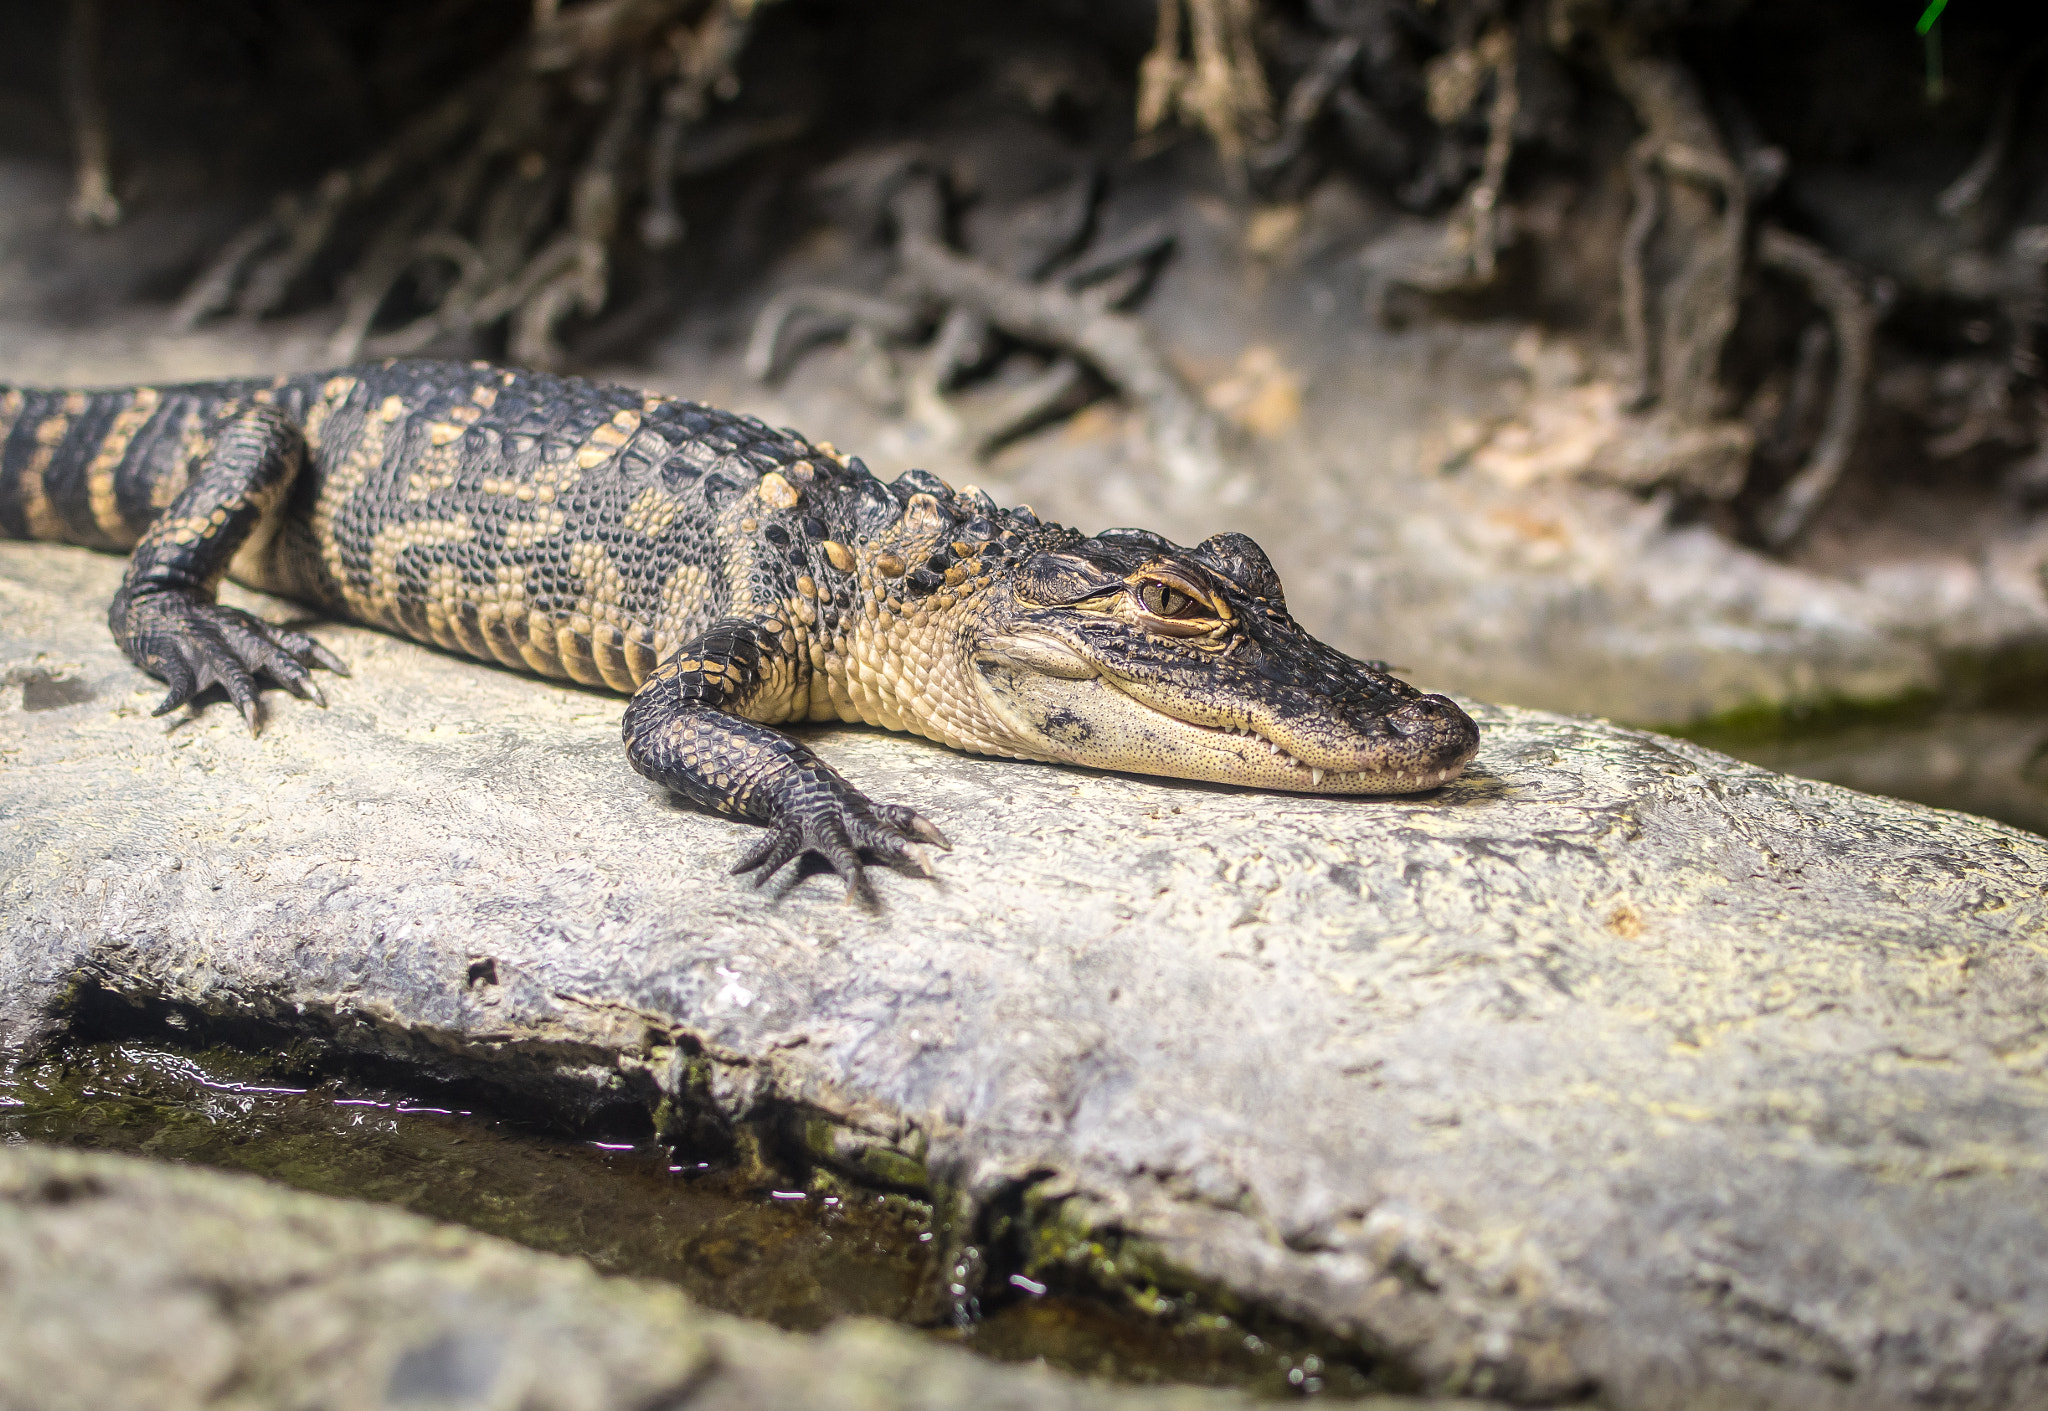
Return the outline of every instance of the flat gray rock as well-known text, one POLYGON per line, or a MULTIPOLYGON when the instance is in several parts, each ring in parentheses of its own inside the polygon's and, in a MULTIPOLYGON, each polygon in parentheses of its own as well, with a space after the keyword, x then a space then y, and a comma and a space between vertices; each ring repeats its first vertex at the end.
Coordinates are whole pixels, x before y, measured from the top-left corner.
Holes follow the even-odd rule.
POLYGON ((1768 773, 1676 741, 1581 719, 1476 707, 1486 738, 1467 778, 1431 797, 1359 801, 1266 795, 967 757, 904 736, 820 731, 818 749, 876 797, 915 804, 953 837, 936 882, 886 875, 878 913, 851 909, 828 878, 762 896, 724 875, 751 831, 676 807, 631 773, 619 748, 617 699, 512 675, 353 627, 320 630, 355 670, 323 712, 273 692, 258 740, 223 706, 170 724, 147 716, 161 689, 120 660, 103 623, 121 561, 76 550, 0 544, 0 895, 0 1040, 47 1041, 79 981, 327 1033, 355 1046, 667 1104, 665 1121, 792 1122, 835 1165, 1022 1212, 1027 1257, 1088 1266, 1105 1282, 1243 1302, 1326 1328, 1419 1389, 1541 1400, 1597 1391, 1612 1407, 2038 1406, 2048 1401, 2048 1040, 2048 841, 2009 828, 1768 773))
MULTIPOLYGON (((677 1290, 651 1282, 598 1276, 586 1265, 378 1207, 286 1191, 252 1179, 119 1157, 0 1145, 0 1403, 14 1411, 314 1411, 459 1411, 952 1411, 1247 1411, 1257 1403, 1235 1394, 1190 1389, 1132 1390, 1095 1385, 1034 1368, 998 1366, 881 1322, 851 1319, 815 1336, 792 1335, 700 1309, 677 1290)), ((1423 1405, 1386 1398, 1377 1411, 1423 1405)))

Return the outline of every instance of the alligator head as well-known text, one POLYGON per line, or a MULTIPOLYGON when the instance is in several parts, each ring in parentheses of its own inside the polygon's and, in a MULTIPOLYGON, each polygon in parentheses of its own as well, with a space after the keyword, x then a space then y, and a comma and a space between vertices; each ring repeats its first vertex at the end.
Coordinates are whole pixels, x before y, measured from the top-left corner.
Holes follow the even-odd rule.
POLYGON ((1478 748, 1479 728, 1451 699, 1418 691, 1377 664, 1353 659, 1312 638, 1288 614, 1280 582, 1265 554, 1244 534, 1221 534, 1190 550, 1144 530, 1112 530, 1090 539, 1070 533, 1014 560, 1007 593, 986 600, 970 637, 980 703, 1009 736, 1004 752, 1118 770, 1301 792, 1364 794, 1410 793, 1455 779, 1478 748))

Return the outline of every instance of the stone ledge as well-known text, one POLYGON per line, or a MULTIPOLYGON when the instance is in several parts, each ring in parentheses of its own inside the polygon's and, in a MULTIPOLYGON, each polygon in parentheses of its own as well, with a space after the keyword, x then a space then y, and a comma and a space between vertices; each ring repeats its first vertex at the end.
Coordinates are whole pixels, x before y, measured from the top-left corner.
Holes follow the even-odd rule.
POLYGON ((0 544, 0 761, 0 1036, 27 1045, 61 1033, 63 998, 81 982, 216 1013, 322 1027, 370 1050, 532 1073, 729 1128, 797 1111, 819 1157, 875 1178, 926 1182, 973 1214, 1001 1196, 1024 1216, 1026 1257, 1087 1268, 1115 1287, 1189 1289, 1318 1325, 1418 1387, 1546 1401, 1598 1389, 1609 1404, 1831 1407, 2037 1405, 2048 1346, 2047 1090, 2038 1018, 2048 997, 2048 842, 2013 829, 1764 772, 1673 740, 1581 719, 1475 706, 1487 738, 1468 778, 1423 799, 1351 800, 1268 795, 964 757, 904 736, 821 731, 819 750, 877 798, 914 803, 956 840, 936 883, 887 875, 878 913, 849 909, 828 880, 760 896, 724 876, 744 830, 667 803, 629 771, 617 744, 617 700, 480 666, 354 627, 321 631, 356 670, 324 713, 271 692, 266 733, 251 741, 225 708, 167 726, 146 716, 158 692, 117 655, 102 619, 120 561, 71 549, 0 544))
MULTIPOLYGON (((0 1148, 0 1404, 29 1411, 175 1411, 292 1406, 342 1411, 403 1406, 518 1411, 909 1411, 986 1405, 1010 1411, 1247 1411, 1258 1403, 1239 1394, 1186 1388, 1148 1390, 1102 1386, 1035 1368, 997 1365, 881 1322, 852 1318, 808 1337, 705 1311, 672 1287, 594 1273, 588 1266, 386 1209, 281 1190, 252 1179, 126 1158, 17 1145, 0 1148)), ((1378 1411, 1486 1411, 1480 1404, 1383 1399, 1366 1404, 1378 1411)))

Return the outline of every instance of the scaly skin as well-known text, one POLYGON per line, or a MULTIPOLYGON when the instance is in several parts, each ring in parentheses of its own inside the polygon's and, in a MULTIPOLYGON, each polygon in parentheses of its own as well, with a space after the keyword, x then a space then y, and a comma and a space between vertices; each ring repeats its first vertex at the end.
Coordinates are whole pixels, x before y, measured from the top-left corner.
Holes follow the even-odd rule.
POLYGON ((706 808, 769 825, 738 868, 763 879, 804 850, 816 850, 864 896, 863 856, 922 871, 913 843, 945 841, 912 809, 873 803, 776 725, 799 720, 858 720, 990 754, 1313 793, 1403 793, 1432 788, 1458 775, 1477 747, 1477 727, 1454 705, 1315 641, 1289 617, 1275 571, 1251 539, 1225 533, 1189 550, 1137 529, 1085 536, 913 470, 887 485, 827 444, 686 401, 482 364, 396 362, 300 377, 94 392, 0 390, 0 533, 130 552, 132 560, 109 621, 129 658, 170 686, 159 715, 218 685, 256 729, 259 677, 319 701, 311 669, 343 666, 313 640, 216 604, 221 576, 485 661, 630 693, 623 733, 633 767, 706 808))

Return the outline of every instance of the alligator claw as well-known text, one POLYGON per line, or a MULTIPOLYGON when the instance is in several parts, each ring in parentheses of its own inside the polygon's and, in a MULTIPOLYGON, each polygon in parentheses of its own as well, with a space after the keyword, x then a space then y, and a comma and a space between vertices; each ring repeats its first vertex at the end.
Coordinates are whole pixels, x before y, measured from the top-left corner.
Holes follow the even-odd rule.
POLYGON ((931 822, 906 807, 885 805, 876 807, 876 812, 885 818, 891 826, 917 840, 950 851, 952 846, 943 833, 931 822))
POLYGON ((929 878, 935 875, 926 859, 916 850, 921 843, 950 848, 939 830, 909 807, 875 804, 851 789, 823 794, 804 794, 783 808, 769 835, 748 849, 731 869, 733 876, 752 872, 754 886, 760 887, 784 866, 805 851, 817 852, 846 882, 848 900, 869 906, 877 901, 863 863, 863 854, 880 864, 929 878))
POLYGON ((152 714, 162 716, 186 704, 210 687, 220 686, 255 735, 262 723, 257 681, 259 675, 324 708, 327 700, 309 673, 316 666, 347 674, 339 659, 311 638, 295 630, 268 624, 242 611, 183 594, 159 593, 136 597, 123 605, 119 632, 131 658, 165 682, 170 690, 152 714))
POLYGON ((749 848, 730 870, 730 875, 741 875, 759 868, 752 882, 755 887, 761 887, 783 866, 803 850, 802 831, 793 825, 785 825, 772 831, 753 847, 749 848))

